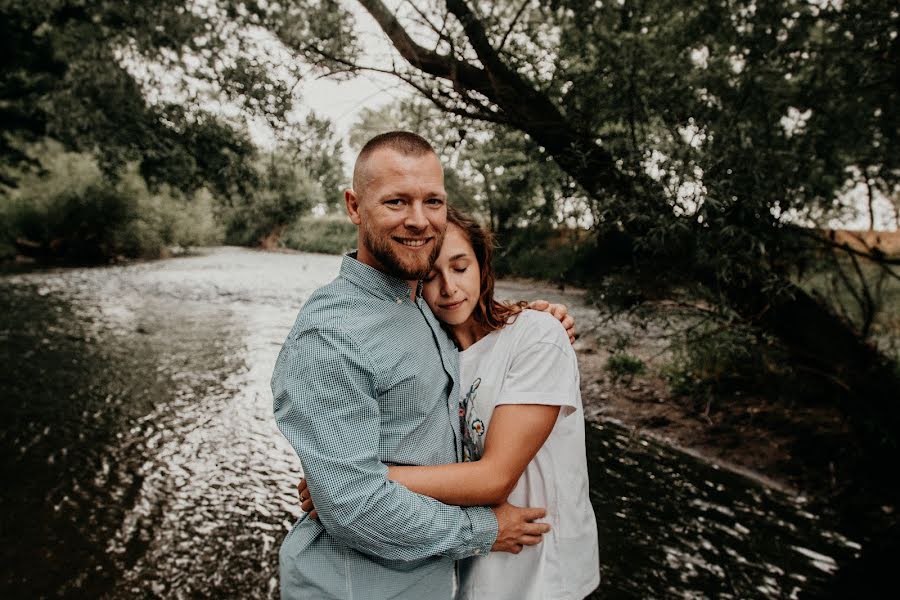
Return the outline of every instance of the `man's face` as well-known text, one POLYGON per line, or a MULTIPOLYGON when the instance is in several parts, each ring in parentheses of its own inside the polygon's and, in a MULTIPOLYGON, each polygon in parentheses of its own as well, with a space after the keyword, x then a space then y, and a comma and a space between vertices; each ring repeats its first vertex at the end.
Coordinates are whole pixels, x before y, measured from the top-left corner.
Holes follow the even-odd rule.
POLYGON ((390 149, 378 149, 367 158, 360 190, 349 190, 345 196, 350 219, 359 226, 359 245, 358 260, 390 275, 406 280, 422 279, 428 274, 439 252, 446 225, 446 195, 443 182, 443 172, 438 158, 432 152, 421 156, 402 155, 390 149))

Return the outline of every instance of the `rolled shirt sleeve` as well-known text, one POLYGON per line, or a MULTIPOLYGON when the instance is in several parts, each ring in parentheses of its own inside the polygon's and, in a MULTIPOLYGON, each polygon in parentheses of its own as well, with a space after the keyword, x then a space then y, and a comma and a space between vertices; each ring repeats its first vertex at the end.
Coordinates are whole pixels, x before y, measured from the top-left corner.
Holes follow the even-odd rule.
POLYGON ((387 479, 387 469, 380 456, 381 415, 378 401, 379 385, 371 361, 340 326, 317 326, 296 332, 287 341, 279 354, 272 380, 275 413, 277 424, 300 458, 320 520, 328 534, 343 544, 370 555, 390 560, 410 561, 441 555, 457 559, 489 552, 497 536, 497 521, 490 508, 450 506, 413 492, 387 479))

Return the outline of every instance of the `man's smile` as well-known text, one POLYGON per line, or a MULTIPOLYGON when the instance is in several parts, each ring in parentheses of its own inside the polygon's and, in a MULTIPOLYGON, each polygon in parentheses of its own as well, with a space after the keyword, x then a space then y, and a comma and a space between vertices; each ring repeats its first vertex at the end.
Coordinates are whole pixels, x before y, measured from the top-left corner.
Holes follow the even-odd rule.
POLYGON ((424 246, 434 238, 408 238, 394 237, 393 239, 401 244, 410 248, 418 248, 424 246))

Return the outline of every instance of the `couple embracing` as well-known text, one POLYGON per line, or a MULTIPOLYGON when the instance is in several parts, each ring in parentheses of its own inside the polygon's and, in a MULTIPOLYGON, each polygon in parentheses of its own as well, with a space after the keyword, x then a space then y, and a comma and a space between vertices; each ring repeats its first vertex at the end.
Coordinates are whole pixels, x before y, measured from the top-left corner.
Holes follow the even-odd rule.
POLYGON ((448 207, 441 165, 429 142, 410 132, 390 132, 372 138, 360 152, 345 199, 349 216, 359 228, 357 251, 344 257, 338 278, 315 292, 304 305, 278 357, 272 381, 276 422, 301 459, 305 477, 298 489, 305 514, 290 531, 280 550, 281 595, 286 599, 573 599, 586 597, 599 583, 596 523, 589 499, 578 369, 564 308, 551 306, 547 313, 493 299, 492 236, 472 219, 448 207))

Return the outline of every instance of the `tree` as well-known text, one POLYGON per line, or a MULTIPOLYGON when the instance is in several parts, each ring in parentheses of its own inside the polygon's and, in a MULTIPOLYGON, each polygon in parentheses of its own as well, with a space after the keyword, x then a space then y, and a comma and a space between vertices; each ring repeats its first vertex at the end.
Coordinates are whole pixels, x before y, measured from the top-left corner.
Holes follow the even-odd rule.
POLYGON ((0 183, 13 188, 31 170, 41 171, 40 162, 31 158, 27 149, 42 139, 58 140, 68 150, 95 154, 111 189, 128 165, 139 164, 140 175, 153 190, 171 186, 189 194, 206 187, 223 206, 231 239, 251 243, 275 243, 281 231, 315 203, 336 201, 344 181, 341 147, 330 122, 309 114, 301 123, 287 123, 300 70, 277 52, 277 40, 263 28, 258 14, 237 3, 215 2, 202 5, 176 0, 158 2, 53 0, 37 4, 11 0, 0 0, 0 29, 6 49, 0 81, 0 122, 5 128, 0 140, 0 183), (249 138, 248 121, 268 123, 278 150, 262 154, 249 138))
POLYGON ((260 245, 265 248, 276 248, 284 230, 323 199, 323 190, 312 173, 295 159, 290 149, 279 148, 258 156, 254 163, 254 179, 257 185, 251 192, 232 195, 223 211, 226 224, 226 237, 232 243, 251 245, 260 245))
POLYGON ((212 6, 206 13, 184 1, 136 2, 50 0, 38 4, 15 0, 0 1, 0 32, 4 48, 0 78, 0 121, 4 132, 0 140, 0 176, 6 185, 15 185, 15 169, 24 164, 35 166, 23 151, 23 144, 45 137, 57 139, 71 150, 97 152, 104 170, 112 176, 128 162, 141 161, 142 174, 153 184, 170 183, 188 191, 206 185, 223 194, 232 186, 252 188, 252 171, 246 161, 254 150, 242 122, 215 116, 206 107, 215 102, 231 103, 246 115, 260 116, 275 124, 281 122, 292 100, 286 77, 277 77, 290 68, 279 68, 252 44, 252 16, 229 15, 224 7, 212 6), (184 75, 172 83, 172 72, 184 75))
POLYGON ((301 124, 290 126, 283 136, 285 141, 280 150, 284 153, 295 166, 304 169, 321 190, 316 203, 330 207, 343 206, 343 190, 349 186, 342 161, 343 142, 337 136, 333 124, 310 113, 301 124))
MULTIPOLYGON (((897 182, 896 82, 896 13, 885 3, 810 4, 805 2, 705 3, 689 7, 672 1, 602 3, 573 1, 473 4, 461 0, 404 6, 405 14, 391 10, 379 0, 359 0, 407 64, 387 68, 447 113, 513 127, 528 135, 581 187, 594 204, 600 243, 642 282, 646 293, 658 296, 673 286, 685 285, 775 336, 791 351, 798 364, 835 382, 847 395, 847 410, 874 417, 892 432, 900 431, 900 384, 892 365, 830 310, 791 283, 792 259, 811 255, 815 244, 785 218, 834 204, 848 167, 859 164, 876 167, 880 177, 871 181, 890 190, 897 182)), ((293 48, 328 71, 364 68, 354 51, 346 53, 307 40, 293 48)))

